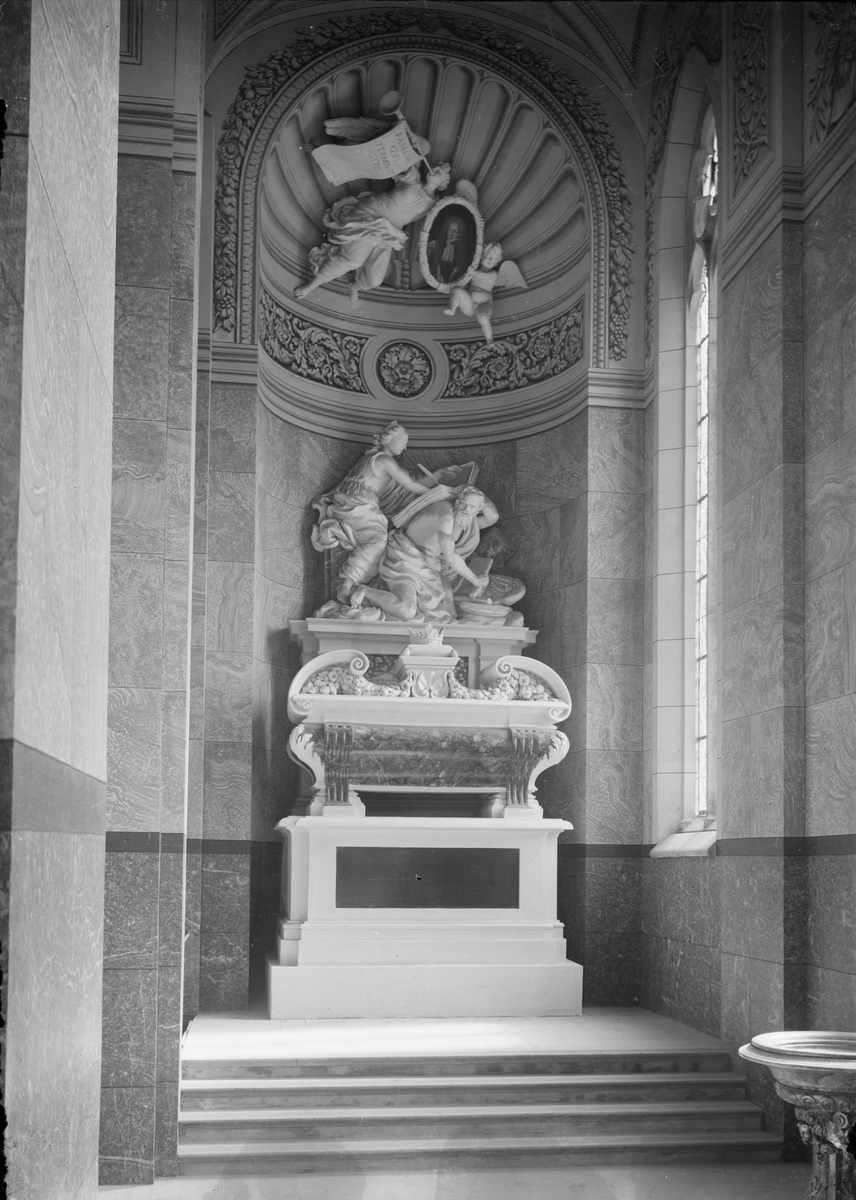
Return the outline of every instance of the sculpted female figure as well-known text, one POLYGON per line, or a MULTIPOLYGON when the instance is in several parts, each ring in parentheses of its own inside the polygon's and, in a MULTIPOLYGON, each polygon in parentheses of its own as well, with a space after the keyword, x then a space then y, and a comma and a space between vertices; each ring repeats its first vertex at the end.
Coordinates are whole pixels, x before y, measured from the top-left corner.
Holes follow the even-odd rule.
POLYGON ((408 433, 398 422, 392 422, 375 437, 375 445, 363 455, 335 489, 316 498, 312 503, 319 513, 311 535, 312 546, 321 551, 340 546, 351 552, 339 572, 341 581, 335 594, 341 603, 347 602, 354 588, 374 578, 386 547, 388 528, 387 513, 401 508, 402 490, 415 494, 427 493, 429 486, 415 480, 394 460, 407 447, 408 433))
POLYGON ((387 272, 393 251, 402 249, 406 241, 405 227, 426 214, 436 202, 436 193, 448 187, 451 175, 450 165, 444 162, 430 171, 423 185, 418 164, 398 175, 391 191, 380 194, 366 192, 356 197, 348 196, 338 201, 325 214, 324 223, 328 230, 326 242, 310 251, 309 256, 315 277, 308 283, 295 289, 295 296, 300 300, 317 288, 354 270, 357 278, 350 288, 352 304, 356 302, 358 291, 380 286, 387 272))

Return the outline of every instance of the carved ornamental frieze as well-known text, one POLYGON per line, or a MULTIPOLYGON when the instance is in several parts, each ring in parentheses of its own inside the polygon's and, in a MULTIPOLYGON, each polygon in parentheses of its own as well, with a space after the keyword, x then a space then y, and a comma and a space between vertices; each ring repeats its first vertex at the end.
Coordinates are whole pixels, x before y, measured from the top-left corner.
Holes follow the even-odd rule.
POLYGON ((810 133, 811 140, 816 143, 823 141, 856 100, 856 11, 849 0, 824 0, 809 6, 809 15, 819 31, 814 53, 816 65, 810 79, 808 100, 812 113, 810 133))
POLYGON ((489 345, 477 341, 459 342, 443 342, 442 347, 448 361, 449 377, 442 398, 460 398, 505 392, 556 376, 576 365, 583 356, 583 301, 579 302, 564 315, 544 324, 508 337, 498 339, 489 345))
POLYGON ((732 137, 734 176, 733 185, 735 192, 740 184, 749 175, 762 147, 769 144, 768 124, 769 120, 767 25, 770 6, 760 0, 742 0, 734 5, 732 31, 735 92, 732 137))
POLYGON ((369 338, 316 324, 291 312, 279 305, 262 286, 259 305, 259 340, 266 354, 295 375, 346 391, 363 393, 367 391, 360 369, 361 354, 369 338))

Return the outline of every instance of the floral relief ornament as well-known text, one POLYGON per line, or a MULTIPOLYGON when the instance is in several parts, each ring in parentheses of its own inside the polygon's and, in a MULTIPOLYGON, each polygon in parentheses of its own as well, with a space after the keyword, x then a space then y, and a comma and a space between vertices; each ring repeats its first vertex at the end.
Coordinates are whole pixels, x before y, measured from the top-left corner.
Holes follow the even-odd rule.
POLYGON ((383 348, 378 357, 376 369, 383 387, 394 396, 405 399, 413 398, 424 392, 431 382, 433 375, 433 368, 430 358, 423 348, 413 343, 401 341, 392 343, 383 348))
POLYGON ((280 305, 263 289, 260 296, 259 313, 260 344, 268 356, 294 374, 341 390, 362 393, 367 391, 359 369, 360 356, 368 338, 317 325, 288 311, 280 305))

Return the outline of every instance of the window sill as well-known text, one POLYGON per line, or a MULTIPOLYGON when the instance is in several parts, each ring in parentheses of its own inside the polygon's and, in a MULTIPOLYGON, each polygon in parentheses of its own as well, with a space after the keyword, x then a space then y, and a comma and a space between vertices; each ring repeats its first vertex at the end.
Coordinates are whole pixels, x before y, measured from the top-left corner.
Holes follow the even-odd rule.
POLYGON ((717 834, 715 817, 700 817, 683 821, 680 830, 667 836, 650 850, 650 858, 684 857, 708 857, 714 855, 717 834))

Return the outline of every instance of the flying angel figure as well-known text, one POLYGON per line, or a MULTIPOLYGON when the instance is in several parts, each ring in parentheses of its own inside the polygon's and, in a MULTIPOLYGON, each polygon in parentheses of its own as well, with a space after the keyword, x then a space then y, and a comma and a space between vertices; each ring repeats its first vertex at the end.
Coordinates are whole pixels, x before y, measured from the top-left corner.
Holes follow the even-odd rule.
POLYGON ((489 243, 484 246, 478 267, 473 273, 467 286, 452 285, 450 292, 450 307, 443 310, 446 315, 453 315, 459 310, 469 317, 475 316, 483 331, 487 342, 492 344, 493 338, 491 320, 493 308, 493 292, 495 288, 529 288, 516 264, 511 261, 502 261, 502 246, 497 243, 489 243))

